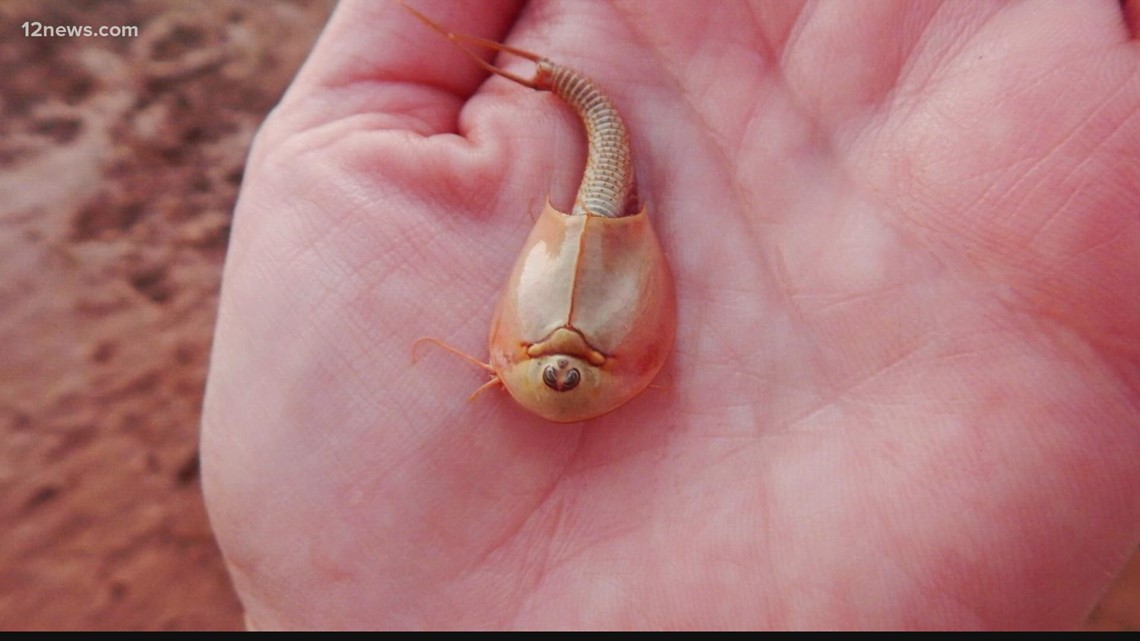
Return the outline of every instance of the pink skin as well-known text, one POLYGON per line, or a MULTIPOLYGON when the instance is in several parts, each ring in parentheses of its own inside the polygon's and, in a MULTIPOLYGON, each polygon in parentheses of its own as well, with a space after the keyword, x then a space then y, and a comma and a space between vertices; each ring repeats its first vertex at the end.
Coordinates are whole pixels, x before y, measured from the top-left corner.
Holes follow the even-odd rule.
MULTIPOLYGON (((202 434, 205 490, 211 517, 252 625, 269 628, 962 628, 1071 627, 1080 623, 1140 538, 1140 56, 1115 0, 1032 3, 948 2, 722 4, 698 13, 690 3, 455 3, 419 0, 415 6, 451 28, 540 52, 586 72, 610 92, 633 132, 641 186, 676 277, 679 311, 677 345, 657 384, 614 413, 585 424, 552 425, 525 412, 499 390, 466 402, 486 373, 440 350, 425 347, 414 365, 409 351, 417 336, 435 335, 483 359, 495 298, 549 190, 557 207, 568 208, 585 151, 580 126, 557 99, 487 75, 394 3, 344 1, 286 97, 258 135, 240 198, 226 272, 202 434)), ((514 72, 528 73, 530 62, 501 59, 514 72)))

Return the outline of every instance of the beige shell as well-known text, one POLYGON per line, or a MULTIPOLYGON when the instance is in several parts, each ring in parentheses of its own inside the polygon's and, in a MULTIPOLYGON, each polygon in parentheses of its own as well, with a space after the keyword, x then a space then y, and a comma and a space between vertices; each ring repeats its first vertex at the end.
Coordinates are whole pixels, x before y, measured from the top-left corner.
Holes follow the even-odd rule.
POLYGON ((527 409, 553 422, 583 421, 614 410, 644 390, 662 367, 674 341, 676 312, 673 283, 666 260, 644 209, 635 215, 615 218, 563 214, 548 203, 537 221, 517 261, 497 305, 490 333, 490 365, 513 398, 527 409))

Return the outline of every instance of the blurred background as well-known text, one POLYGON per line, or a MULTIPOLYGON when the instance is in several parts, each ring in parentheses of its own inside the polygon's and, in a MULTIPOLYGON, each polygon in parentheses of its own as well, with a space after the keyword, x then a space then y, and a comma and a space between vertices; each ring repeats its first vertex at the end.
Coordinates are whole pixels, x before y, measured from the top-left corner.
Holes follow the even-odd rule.
MULTIPOLYGON (((304 59, 333 7, 333 0, 278 0, 273 2, 150 0, 5 0, 0 6, 0 519, 0 629, 239 629, 242 617, 207 521, 198 486, 197 430, 222 264, 245 157, 254 133, 304 59), (135 37, 34 36, 37 28, 68 27, 138 27, 135 37)), ((1094 629, 1140 629, 1140 558, 1137 554, 1085 625, 1094 629)))
POLYGON ((242 616, 207 523, 199 486, 197 448, 199 412, 230 219, 251 138, 305 57, 333 7, 332 0, 230 1, 0 1, 0 517, 0 629, 239 629, 242 616), (29 21, 48 26, 137 27, 137 37, 34 37, 29 21))

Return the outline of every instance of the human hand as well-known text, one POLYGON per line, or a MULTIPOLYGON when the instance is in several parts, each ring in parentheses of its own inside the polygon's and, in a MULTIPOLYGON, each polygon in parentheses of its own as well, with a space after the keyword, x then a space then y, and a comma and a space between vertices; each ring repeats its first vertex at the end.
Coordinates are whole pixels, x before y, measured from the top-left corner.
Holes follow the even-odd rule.
POLYGON ((394 3, 343 2, 289 93, 262 129, 249 162, 231 241, 203 421, 203 475, 211 518, 252 625, 264 628, 878 628, 1071 627, 1080 623, 1139 538, 1140 516, 1140 55, 1115 2, 1015 4, 952 3, 724 3, 704 14, 691 4, 542 2, 516 12, 514 4, 420 2, 415 6, 453 30, 507 41, 583 71, 611 94, 632 130, 640 185, 676 277, 679 311, 677 344, 659 384, 610 415, 580 425, 547 424, 497 392, 466 403, 482 372, 438 351, 410 364, 412 342, 434 334, 481 357, 494 300, 548 191, 565 211, 581 171, 585 142, 572 113, 555 98, 486 75, 394 3))

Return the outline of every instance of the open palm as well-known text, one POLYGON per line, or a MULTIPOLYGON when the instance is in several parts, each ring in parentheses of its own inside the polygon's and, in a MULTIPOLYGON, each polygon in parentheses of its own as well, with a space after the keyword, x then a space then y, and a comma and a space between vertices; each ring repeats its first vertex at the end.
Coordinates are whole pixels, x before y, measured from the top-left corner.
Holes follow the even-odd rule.
MULTIPOLYGON (((451 28, 537 51, 590 75, 613 96, 632 130, 641 188, 675 274, 679 309, 677 345, 656 386, 610 415, 583 424, 555 425, 534 417, 498 391, 465 401, 486 376, 439 349, 410 358, 415 338, 433 334, 483 359, 494 300, 548 192, 557 207, 568 209, 583 161, 584 141, 575 117, 558 99, 487 75, 393 3, 344 2, 285 99, 263 128, 250 160, 228 257, 203 429, 204 480, 211 517, 252 624, 261 627, 1062 627, 1078 625, 1140 537, 1140 93, 1140 54, 1115 3, 721 3, 708 13, 695 4, 543 2, 527 6, 419 1, 415 6, 451 28)), ((529 63, 505 57, 499 62, 526 75, 529 63)))

